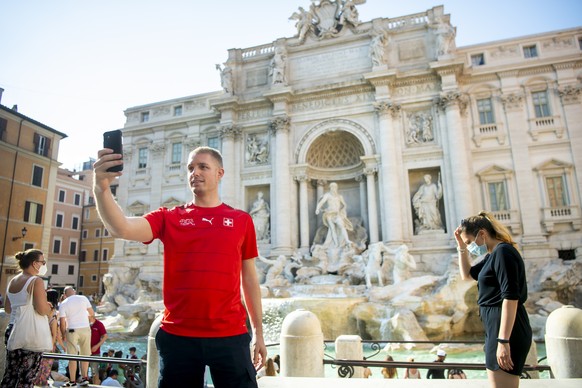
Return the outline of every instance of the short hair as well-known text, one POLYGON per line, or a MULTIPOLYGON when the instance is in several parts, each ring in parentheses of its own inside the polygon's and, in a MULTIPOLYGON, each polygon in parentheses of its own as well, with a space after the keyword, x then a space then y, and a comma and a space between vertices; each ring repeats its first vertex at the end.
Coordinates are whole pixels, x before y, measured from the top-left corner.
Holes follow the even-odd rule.
POLYGON ((66 296, 68 296, 74 294, 76 292, 74 287, 72 286, 66 286, 63 291, 66 296))
POLYGON ((119 373, 117 369, 111 369, 108 374, 109 377, 115 376, 119 375, 119 373))
POLYGON ((133 346, 129 348, 129 351, 136 351, 136 347, 133 347, 133 346))
POLYGON ((204 154, 208 154, 212 156, 217 162, 222 169, 223 167, 223 159, 221 154, 220 151, 214 148, 206 146, 200 146, 202 147, 198 147, 189 153, 191 154, 189 155, 204 154))

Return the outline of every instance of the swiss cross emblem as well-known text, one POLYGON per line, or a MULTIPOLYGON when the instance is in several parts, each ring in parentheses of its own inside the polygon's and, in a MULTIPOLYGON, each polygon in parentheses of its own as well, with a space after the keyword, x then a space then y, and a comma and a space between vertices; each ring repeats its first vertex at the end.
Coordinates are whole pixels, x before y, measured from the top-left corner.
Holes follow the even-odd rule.
POLYGON ((233 219, 229 218, 223 218, 223 225, 227 227, 233 227, 234 224, 233 219))

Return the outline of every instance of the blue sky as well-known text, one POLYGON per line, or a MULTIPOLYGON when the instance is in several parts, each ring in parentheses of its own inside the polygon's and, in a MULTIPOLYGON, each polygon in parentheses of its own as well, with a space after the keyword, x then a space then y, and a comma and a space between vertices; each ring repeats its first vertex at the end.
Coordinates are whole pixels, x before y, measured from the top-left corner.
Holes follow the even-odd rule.
MULTIPOLYGON (((221 89, 220 79, 214 65, 226 61, 228 49, 250 47, 271 42, 281 37, 291 37, 296 33, 294 22, 287 19, 299 6, 308 7, 310 0, 208 0, 109 0, 93 1, 71 0, 0 0, 0 87, 5 89, 1 104, 11 107, 17 103, 19 112, 69 135, 61 144, 59 159, 69 169, 96 155, 102 140, 102 132, 123 127, 125 120, 123 112, 128 107, 221 89)), ((487 1, 457 0, 413 1, 369 0, 358 7, 361 22, 380 17, 396 17, 424 11, 438 5, 443 5, 457 31, 457 47, 550 31, 582 26, 582 0, 493 0, 487 1)))

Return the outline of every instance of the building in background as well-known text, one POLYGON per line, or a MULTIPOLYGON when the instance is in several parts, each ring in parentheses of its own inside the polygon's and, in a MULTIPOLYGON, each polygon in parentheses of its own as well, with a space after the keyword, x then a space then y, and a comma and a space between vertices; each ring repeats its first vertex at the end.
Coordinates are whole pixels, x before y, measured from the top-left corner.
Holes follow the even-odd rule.
MULTIPOLYGON (((90 190, 86 201, 83 206, 82 213, 82 222, 81 243, 79 255, 79 265, 78 288, 79 292, 88 296, 94 296, 95 302, 104 294, 103 275, 107 273, 109 269, 109 260, 114 254, 115 239, 110 235, 98 216, 92 191, 90 190)), ((85 181, 91 189, 92 185, 92 165, 94 160, 82 164, 83 166, 81 174, 85 177, 85 181)), ((117 180, 110 188, 115 195, 118 185, 117 180)))
POLYGON ((0 292, 4 292, 8 282, 19 270, 13 256, 16 252, 31 248, 39 249, 48 254, 48 266, 51 266, 50 256, 52 217, 55 200, 55 189, 57 180, 59 143, 66 135, 46 125, 19 113, 16 106, 11 109, 0 104, 0 244, 1 254, 0 261, 0 292))
POLYGON ((80 248, 82 240, 82 232, 83 210, 92 195, 91 181, 88 177, 92 171, 73 172, 59 167, 55 191, 55 202, 51 221, 52 225, 50 250, 48 254, 49 260, 47 275, 52 286, 61 290, 68 285, 77 286, 79 275, 79 268, 80 248))

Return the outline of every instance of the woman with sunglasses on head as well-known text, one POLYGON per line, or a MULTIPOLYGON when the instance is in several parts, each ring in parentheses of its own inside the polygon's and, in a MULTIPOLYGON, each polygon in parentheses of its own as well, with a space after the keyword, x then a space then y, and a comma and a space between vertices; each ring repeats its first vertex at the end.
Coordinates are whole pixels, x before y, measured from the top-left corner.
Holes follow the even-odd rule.
POLYGON ((527 288, 524 262, 508 230, 488 212, 481 212, 477 215, 464 219, 454 233, 458 249, 460 274, 463 280, 475 279, 478 283, 478 303, 485 332, 485 353, 488 378, 492 387, 510 388, 519 386, 519 381, 532 341, 532 331, 524 304, 527 299, 527 288), (486 256, 473 266, 470 262, 470 254, 477 256, 486 256))
MULTIPOLYGON (((23 252, 19 252, 14 256, 22 271, 11 280, 8 285, 5 300, 5 311, 10 314, 10 319, 5 336, 5 343, 7 342, 16 319, 16 312, 19 307, 27 304, 29 293, 33 293, 32 305, 38 314, 48 316, 52 307, 47 300, 44 283, 40 276, 45 276, 47 268, 42 251, 34 249, 30 249, 23 252)), ((21 349, 7 350, 5 373, 0 385, 1 388, 12 388, 16 387, 33 388, 33 381, 37 375, 41 365, 42 352, 38 352, 21 349)))

